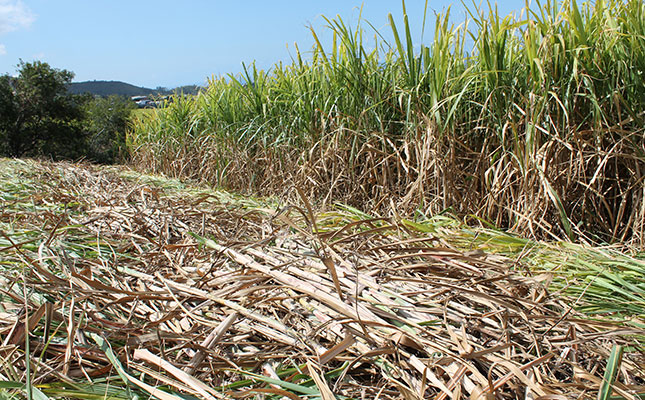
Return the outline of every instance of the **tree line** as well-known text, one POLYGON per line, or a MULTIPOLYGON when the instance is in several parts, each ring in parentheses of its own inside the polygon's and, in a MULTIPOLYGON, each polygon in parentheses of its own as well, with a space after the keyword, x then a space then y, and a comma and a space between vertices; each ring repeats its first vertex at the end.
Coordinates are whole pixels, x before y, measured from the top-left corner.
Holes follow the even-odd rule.
POLYGON ((0 76, 0 156, 17 157, 44 157, 56 160, 65 159, 83 159, 103 163, 113 163, 125 157, 125 132, 131 112, 135 107, 127 98, 115 96, 99 97, 69 93, 67 87, 74 76, 73 72, 63 69, 57 69, 42 61, 28 62, 21 61, 18 66, 16 76, 4 75, 0 76))

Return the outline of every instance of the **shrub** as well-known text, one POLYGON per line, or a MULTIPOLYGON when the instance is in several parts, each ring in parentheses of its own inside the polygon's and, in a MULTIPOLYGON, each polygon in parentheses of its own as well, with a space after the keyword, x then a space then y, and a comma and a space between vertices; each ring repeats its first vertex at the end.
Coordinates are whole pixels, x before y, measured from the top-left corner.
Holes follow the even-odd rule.
POLYGON ((132 111, 136 108, 133 102, 126 98, 121 96, 110 96, 105 98, 101 97, 97 97, 87 101, 84 107, 84 128, 87 136, 88 148, 88 157, 94 161, 102 163, 112 163, 120 161, 125 158, 127 153, 125 147, 125 133, 129 123, 129 119, 132 111))

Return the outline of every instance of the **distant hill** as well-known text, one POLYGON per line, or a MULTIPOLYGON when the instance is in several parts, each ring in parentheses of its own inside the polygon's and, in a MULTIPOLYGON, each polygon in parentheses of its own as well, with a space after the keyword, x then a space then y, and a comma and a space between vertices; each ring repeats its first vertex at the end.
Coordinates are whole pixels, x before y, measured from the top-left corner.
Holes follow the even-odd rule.
POLYGON ((120 95, 126 96, 147 95, 155 93, 157 92, 153 89, 135 86, 124 82, 116 81, 88 81, 84 82, 77 82, 69 84, 68 87, 69 92, 73 94, 81 94, 88 93, 99 96, 120 95))
POLYGON ((123 82, 117 81, 87 81, 85 82, 76 82, 68 84, 68 91, 73 94, 80 94, 89 93, 93 95, 100 96, 118 95, 131 97, 141 95, 166 95, 181 91, 185 94, 197 94, 201 87, 194 85, 182 86, 174 89, 170 89, 159 87, 155 89, 140 87, 123 82))

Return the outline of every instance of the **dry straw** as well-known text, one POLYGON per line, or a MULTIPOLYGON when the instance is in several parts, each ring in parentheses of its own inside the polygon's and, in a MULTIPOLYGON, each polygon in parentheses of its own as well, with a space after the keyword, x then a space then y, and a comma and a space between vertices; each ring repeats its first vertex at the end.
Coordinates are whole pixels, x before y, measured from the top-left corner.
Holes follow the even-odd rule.
POLYGON ((577 311, 577 301, 587 302, 584 292, 576 297, 547 287, 555 275, 542 270, 528 271, 526 262, 546 258, 548 246, 535 254, 523 239, 464 229, 447 219, 416 222, 390 218, 368 218, 348 209, 316 216, 303 198, 300 206, 280 207, 118 169, 101 169, 89 166, 2 160, 0 164, 2 211, 0 243, 0 357, 0 397, 9 398, 95 398, 125 399, 152 396, 162 399, 199 398, 335 399, 352 398, 409 399, 480 399, 497 398, 569 399, 616 395, 635 400, 644 393, 643 313, 626 311, 620 321, 600 314, 584 315, 577 311))

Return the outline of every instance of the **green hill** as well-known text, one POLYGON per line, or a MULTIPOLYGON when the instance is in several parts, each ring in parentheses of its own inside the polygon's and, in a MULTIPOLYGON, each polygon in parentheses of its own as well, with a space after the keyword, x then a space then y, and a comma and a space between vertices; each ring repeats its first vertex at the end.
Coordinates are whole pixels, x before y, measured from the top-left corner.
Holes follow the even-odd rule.
POLYGON ((99 96, 119 95, 124 96, 153 95, 164 95, 171 94, 175 92, 181 92, 187 94, 195 94, 199 91, 200 87, 196 85, 192 85, 182 86, 174 89, 170 89, 159 87, 155 89, 140 87, 119 81, 87 81, 83 82, 75 82, 68 85, 69 92, 73 94, 79 94, 88 93, 99 96))
POLYGON ((76 82, 68 84, 68 89, 70 93, 77 94, 89 93, 95 95, 103 96, 116 95, 131 96, 152 94, 157 92, 156 90, 148 88, 135 86, 124 82, 116 81, 88 81, 84 82, 76 82))

